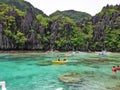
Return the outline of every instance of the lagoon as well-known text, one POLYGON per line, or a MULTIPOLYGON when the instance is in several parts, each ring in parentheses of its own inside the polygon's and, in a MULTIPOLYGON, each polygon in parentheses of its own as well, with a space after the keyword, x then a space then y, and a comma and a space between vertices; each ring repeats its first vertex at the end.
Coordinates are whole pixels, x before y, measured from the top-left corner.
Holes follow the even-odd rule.
POLYGON ((113 73, 111 71, 112 66, 115 65, 115 66, 120 65, 120 54, 118 53, 112 53, 108 55, 104 56, 100 56, 96 54, 92 53, 75 53, 72 55, 67 57, 68 63, 59 65, 50 63, 53 59, 54 61, 58 55, 63 59, 65 54, 65 53, 54 53, 47 52, 49 53, 26 53, 8 54, 10 53, 4 54, 0 54, 0 81, 5 81, 7 90, 55 90, 58 88, 63 88, 63 90, 118 90, 115 88, 119 88, 120 90, 120 71, 113 73), (75 72, 79 73, 82 79, 80 82, 73 84, 69 84, 61 82, 58 78, 61 75, 65 73, 72 73, 70 72, 75 72), (47 64, 43 65, 44 63, 49 63, 47 64))

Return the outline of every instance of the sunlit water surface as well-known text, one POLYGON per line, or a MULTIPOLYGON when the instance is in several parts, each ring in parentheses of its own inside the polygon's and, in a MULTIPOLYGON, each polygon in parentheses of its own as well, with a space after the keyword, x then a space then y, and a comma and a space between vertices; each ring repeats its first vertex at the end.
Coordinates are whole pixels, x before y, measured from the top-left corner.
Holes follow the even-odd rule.
POLYGON ((75 53, 75 54, 68 57, 67 56, 68 62, 69 63, 61 65, 51 64, 50 63, 51 61, 56 59, 57 55, 59 55, 63 60, 65 53, 19 53, 17 54, 0 54, 0 81, 5 81, 7 90, 56 90, 56 89, 61 87, 65 90, 111 90, 118 85, 120 85, 120 71, 113 73, 111 71, 112 66, 115 65, 115 66, 120 65, 120 54, 110 54, 106 56, 99 56, 95 54, 89 54, 85 53, 79 54, 81 53, 75 53), (61 75, 65 73, 70 73, 72 72, 77 72, 81 75, 82 81, 78 83, 74 84, 69 84, 61 82, 58 78, 61 75), (42 65, 43 62, 43 64, 45 63, 47 65, 42 65))

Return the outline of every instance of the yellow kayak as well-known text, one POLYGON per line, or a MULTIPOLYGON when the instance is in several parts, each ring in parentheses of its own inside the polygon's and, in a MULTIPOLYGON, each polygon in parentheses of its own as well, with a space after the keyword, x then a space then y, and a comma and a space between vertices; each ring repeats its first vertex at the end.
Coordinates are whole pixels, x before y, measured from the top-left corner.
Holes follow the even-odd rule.
POLYGON ((52 60, 52 63, 55 64, 64 64, 68 62, 67 60, 63 61, 65 60, 59 60, 61 61, 56 60, 52 60))

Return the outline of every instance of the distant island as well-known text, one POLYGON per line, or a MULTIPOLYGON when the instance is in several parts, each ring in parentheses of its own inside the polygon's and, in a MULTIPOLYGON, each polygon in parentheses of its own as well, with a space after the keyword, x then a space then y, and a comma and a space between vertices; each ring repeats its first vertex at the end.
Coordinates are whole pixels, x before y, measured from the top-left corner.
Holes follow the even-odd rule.
POLYGON ((49 50, 68 51, 74 50, 87 51, 97 51, 106 50, 114 52, 119 52, 120 50, 120 5, 108 5, 104 7, 101 11, 94 16, 91 16, 90 14, 73 10, 61 11, 57 11, 52 14, 48 16, 42 11, 38 9, 33 6, 28 2, 23 0, 0 0, 0 50, 38 50, 45 51, 49 50))

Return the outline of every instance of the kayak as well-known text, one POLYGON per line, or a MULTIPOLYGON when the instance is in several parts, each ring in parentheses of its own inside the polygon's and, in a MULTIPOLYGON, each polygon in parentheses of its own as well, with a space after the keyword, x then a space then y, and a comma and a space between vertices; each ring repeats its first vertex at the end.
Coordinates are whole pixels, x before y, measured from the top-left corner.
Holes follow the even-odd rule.
POLYGON ((65 60, 58 61, 56 60, 52 60, 52 63, 55 64, 64 64, 68 62, 67 60, 63 61, 65 60))
POLYGON ((99 54, 99 56, 106 56, 106 54, 99 54))

